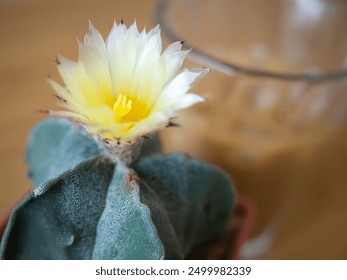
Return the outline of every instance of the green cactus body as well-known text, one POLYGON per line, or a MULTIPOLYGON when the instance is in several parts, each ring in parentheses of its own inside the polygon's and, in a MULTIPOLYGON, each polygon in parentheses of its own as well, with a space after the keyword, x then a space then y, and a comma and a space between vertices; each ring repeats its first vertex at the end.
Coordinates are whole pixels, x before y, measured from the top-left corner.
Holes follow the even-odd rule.
POLYGON ((222 234, 226 231, 235 200, 234 189, 228 177, 217 168, 182 154, 160 155, 157 138, 146 144, 139 158, 129 167, 119 161, 112 161, 105 157, 93 139, 85 135, 84 132, 68 121, 59 119, 50 119, 41 123, 34 129, 29 142, 27 158, 30 169, 29 174, 34 183, 34 189, 13 210, 0 244, 0 259, 184 259, 191 250, 200 243, 222 234))

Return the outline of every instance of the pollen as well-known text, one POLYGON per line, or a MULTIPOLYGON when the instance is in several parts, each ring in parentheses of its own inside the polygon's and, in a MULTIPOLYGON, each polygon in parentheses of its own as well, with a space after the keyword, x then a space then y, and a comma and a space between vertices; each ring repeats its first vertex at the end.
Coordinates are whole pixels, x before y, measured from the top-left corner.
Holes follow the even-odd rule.
POLYGON ((127 96, 120 94, 119 94, 117 99, 113 106, 113 111, 115 115, 115 118, 116 122, 121 122, 122 118, 130 112, 132 108, 132 100, 128 99, 127 96))
POLYGON ((131 99, 124 94, 119 94, 113 106, 113 111, 115 118, 116 123, 137 122, 142 120, 148 117, 151 113, 151 109, 146 100, 142 100, 135 97, 131 97, 131 99))

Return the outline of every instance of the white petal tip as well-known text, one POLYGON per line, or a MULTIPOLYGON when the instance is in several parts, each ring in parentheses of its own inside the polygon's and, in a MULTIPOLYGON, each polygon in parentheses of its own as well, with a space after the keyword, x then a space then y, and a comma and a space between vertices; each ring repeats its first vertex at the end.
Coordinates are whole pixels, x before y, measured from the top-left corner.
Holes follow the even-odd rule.
POLYGON ((186 108, 187 108, 198 103, 204 102, 205 100, 206 99, 198 95, 190 93, 187 93, 175 106, 175 110, 180 110, 186 108))

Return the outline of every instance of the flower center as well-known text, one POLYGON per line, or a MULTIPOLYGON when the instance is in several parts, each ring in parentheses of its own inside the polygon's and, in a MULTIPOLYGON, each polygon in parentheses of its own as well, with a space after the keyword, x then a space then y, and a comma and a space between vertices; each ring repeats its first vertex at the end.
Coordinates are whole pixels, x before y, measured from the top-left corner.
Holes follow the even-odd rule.
POLYGON ((116 101, 113 106, 113 110, 115 117, 115 121, 118 123, 133 122, 137 122, 146 118, 150 113, 150 109, 148 105, 143 101, 134 97, 133 96, 130 100, 126 95, 120 94, 119 94, 116 101))

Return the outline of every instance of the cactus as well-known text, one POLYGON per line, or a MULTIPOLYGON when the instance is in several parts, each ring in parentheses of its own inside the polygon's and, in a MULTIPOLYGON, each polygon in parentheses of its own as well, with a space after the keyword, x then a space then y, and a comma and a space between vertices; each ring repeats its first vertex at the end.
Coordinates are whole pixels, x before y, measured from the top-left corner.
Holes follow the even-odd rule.
POLYGON ((209 70, 201 68, 179 70, 187 53, 180 42, 175 42, 162 51, 159 25, 149 31, 139 32, 136 23, 127 28, 122 21, 119 25, 115 22, 106 42, 91 22, 83 43, 79 43, 79 59, 76 63, 61 56, 57 57, 58 69, 65 86, 60 85, 52 79, 48 79, 64 109, 60 111, 46 111, 53 115, 71 119, 74 123, 61 119, 51 119, 38 124, 30 136, 26 159, 34 188, 13 210, 2 238, 0 248, 0 259, 183 259, 198 245, 205 241, 222 235, 226 230, 235 199, 231 181, 220 169, 181 154, 171 154, 165 155, 160 152, 160 144, 155 134, 148 142, 143 143, 147 136, 162 128, 175 125, 172 121, 176 111, 204 101, 202 97, 188 91, 194 82, 203 77, 209 70))
POLYGON ((137 160, 128 165, 119 160, 111 160, 91 137, 69 121, 60 119, 49 119, 37 125, 30 137, 27 155, 27 160, 30 170, 28 175, 33 179, 34 188, 13 210, 0 244, 0 259, 184 259, 193 248, 205 241, 219 236, 225 233, 235 201, 235 194, 231 181, 221 170, 183 154, 161 154, 156 137, 145 143, 137 160))

